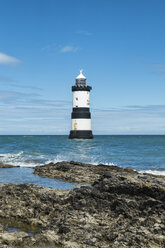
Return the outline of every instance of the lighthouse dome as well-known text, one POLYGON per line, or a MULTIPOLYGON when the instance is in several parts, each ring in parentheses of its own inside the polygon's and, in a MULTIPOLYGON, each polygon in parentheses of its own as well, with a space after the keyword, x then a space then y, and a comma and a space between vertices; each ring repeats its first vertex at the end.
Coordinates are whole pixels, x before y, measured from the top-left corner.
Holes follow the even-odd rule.
POLYGON ((77 79, 86 79, 86 78, 82 73, 83 70, 81 68, 80 73, 76 78, 77 79))
POLYGON ((86 78, 82 73, 83 70, 80 70, 80 74, 76 77, 76 85, 81 86, 86 86, 86 78))

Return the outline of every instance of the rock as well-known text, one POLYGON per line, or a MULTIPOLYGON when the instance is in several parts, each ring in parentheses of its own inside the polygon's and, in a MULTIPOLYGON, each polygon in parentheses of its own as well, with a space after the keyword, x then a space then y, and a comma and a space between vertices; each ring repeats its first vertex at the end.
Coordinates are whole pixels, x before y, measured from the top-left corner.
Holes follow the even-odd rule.
POLYGON ((6 243, 12 244, 15 243, 19 240, 23 240, 22 239, 29 236, 27 233, 23 232, 16 232, 10 233, 6 232, 0 235, 0 239, 2 239, 2 244, 3 242, 6 243))
POLYGON ((15 166, 7 164, 1 163, 0 164, 0 168, 9 168, 18 167, 20 166, 15 166))
POLYGON ((100 165, 96 166, 74 162, 53 163, 36 169, 36 173, 40 173, 44 176, 52 174, 60 178, 87 183, 92 183, 91 186, 84 186, 70 190, 62 190, 45 188, 33 185, 15 185, 11 184, 7 185, 0 185, 0 244, 4 247, 35 247, 42 246, 72 248, 90 248, 94 247, 115 248, 127 247, 136 248, 140 247, 161 248, 165 248, 165 178, 158 176, 140 174, 130 169, 125 169, 117 167, 100 165), (14 234, 6 233, 3 227, 4 225, 21 229, 21 233, 13 239, 14 234), (30 231, 34 235, 29 235, 30 231))
POLYGON ((131 169, 127 168, 124 169, 116 166, 109 166, 101 164, 100 165, 96 165, 88 164, 77 162, 72 161, 70 162, 63 161, 63 162, 54 163, 50 163, 43 166, 38 166, 34 168, 34 174, 36 174, 40 176, 53 178, 65 180, 66 181, 84 184, 84 183, 89 184, 93 183, 101 177, 99 176, 106 175, 110 175, 111 172, 121 172, 123 171, 137 174, 137 172, 131 169))

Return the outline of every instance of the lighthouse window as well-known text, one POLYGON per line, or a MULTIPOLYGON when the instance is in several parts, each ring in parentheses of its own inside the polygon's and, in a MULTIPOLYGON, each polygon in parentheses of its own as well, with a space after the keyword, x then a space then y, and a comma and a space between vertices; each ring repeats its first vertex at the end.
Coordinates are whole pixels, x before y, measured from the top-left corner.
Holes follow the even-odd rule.
POLYGON ((78 100, 77 96, 76 99, 77 100, 78 100))

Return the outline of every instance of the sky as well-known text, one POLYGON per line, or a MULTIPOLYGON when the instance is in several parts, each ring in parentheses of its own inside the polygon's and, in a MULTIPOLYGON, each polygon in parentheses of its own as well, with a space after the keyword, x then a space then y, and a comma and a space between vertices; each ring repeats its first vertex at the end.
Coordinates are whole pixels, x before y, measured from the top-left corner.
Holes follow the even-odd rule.
POLYGON ((75 77, 79 74, 79 70, 83 68, 83 73, 87 78, 87 84, 93 87, 90 96, 92 123, 93 134, 165 134, 165 34, 164 30, 165 24, 165 0, 159 0, 28 0, 0 0, 0 7, 0 135, 15 134, 50 134, 54 135, 63 134, 69 134, 71 126, 72 96, 71 86, 75 84, 75 77))

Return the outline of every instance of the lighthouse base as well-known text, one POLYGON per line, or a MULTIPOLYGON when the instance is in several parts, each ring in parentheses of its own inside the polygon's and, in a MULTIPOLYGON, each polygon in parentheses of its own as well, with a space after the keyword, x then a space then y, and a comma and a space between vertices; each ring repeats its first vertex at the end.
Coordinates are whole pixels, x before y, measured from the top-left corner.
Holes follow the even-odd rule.
POLYGON ((93 135, 91 130, 71 130, 70 132, 69 139, 93 139, 93 135))

